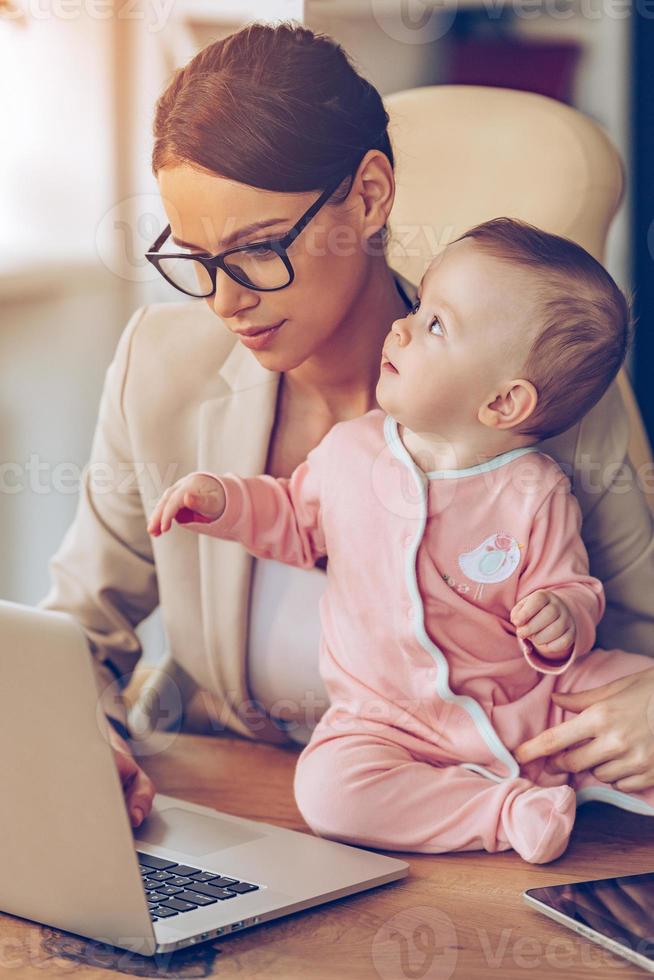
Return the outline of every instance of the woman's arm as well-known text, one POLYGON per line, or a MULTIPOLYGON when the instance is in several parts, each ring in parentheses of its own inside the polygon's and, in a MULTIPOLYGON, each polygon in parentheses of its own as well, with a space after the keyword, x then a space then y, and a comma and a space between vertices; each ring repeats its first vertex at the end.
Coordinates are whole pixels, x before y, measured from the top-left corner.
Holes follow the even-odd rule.
MULTIPOLYGON (((86 631, 101 691, 116 692, 116 682, 124 688, 143 651, 134 628, 158 605, 157 581, 151 543, 148 535, 123 406, 123 398, 133 336, 147 308, 141 308, 134 313, 121 335, 114 357, 106 373, 89 463, 85 470, 75 517, 50 565, 52 583, 49 593, 38 605, 42 608, 70 613, 86 631)), ((113 695, 108 701, 105 696, 104 711, 127 725, 126 711, 121 698, 113 695)))
POLYGON ((555 458, 570 478, 573 492, 581 508, 583 522, 581 532, 589 557, 590 573, 603 583, 607 604, 605 613, 597 629, 597 644, 607 649, 616 647, 654 658, 654 524, 651 511, 638 483, 646 474, 636 474, 628 458, 629 426, 627 414, 617 385, 614 381, 599 403, 569 432, 542 443, 542 450, 555 458))
MULTIPOLYGON (((583 514, 582 535, 589 554, 591 573, 603 581, 608 607, 597 629, 598 644, 607 649, 618 648, 654 657, 654 537, 652 516, 627 453, 629 429, 625 407, 615 381, 601 400, 575 429, 542 444, 542 449, 557 459, 570 477, 583 514)), ((521 745, 514 754, 521 764, 550 755, 549 765, 556 771, 574 772, 589 768, 599 778, 626 792, 654 787, 654 736, 651 721, 654 698, 654 660, 652 668, 584 692, 552 695, 560 706, 580 714, 521 745)))

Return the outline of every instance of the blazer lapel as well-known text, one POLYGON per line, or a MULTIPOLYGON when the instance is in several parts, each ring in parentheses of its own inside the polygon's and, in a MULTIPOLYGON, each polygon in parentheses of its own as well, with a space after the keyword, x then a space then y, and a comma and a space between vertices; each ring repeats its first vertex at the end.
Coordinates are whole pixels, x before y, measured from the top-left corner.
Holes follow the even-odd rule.
MULTIPOLYGON (((240 544, 199 535, 199 540, 204 638, 209 661, 208 668, 215 689, 233 713, 229 726, 247 734, 270 741, 288 742, 288 737, 271 723, 267 715, 255 712, 247 702, 250 696, 247 685, 247 636, 250 587, 254 560, 240 544)), ((275 412, 280 374, 263 368, 247 349, 237 342, 219 371, 228 389, 223 396, 204 402, 200 414, 198 453, 199 469, 219 474, 231 471, 244 477, 264 473, 275 412)))

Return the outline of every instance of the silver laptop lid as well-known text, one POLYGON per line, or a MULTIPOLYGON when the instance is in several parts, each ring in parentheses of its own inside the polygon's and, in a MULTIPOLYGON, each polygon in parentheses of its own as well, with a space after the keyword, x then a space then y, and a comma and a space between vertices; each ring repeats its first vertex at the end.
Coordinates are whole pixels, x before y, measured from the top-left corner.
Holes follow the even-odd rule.
POLYGON ((0 798, 0 910, 151 956, 156 944, 135 854, 132 833, 111 748, 105 737, 106 724, 85 633, 70 616, 0 601, 0 771, 3 777, 0 798))

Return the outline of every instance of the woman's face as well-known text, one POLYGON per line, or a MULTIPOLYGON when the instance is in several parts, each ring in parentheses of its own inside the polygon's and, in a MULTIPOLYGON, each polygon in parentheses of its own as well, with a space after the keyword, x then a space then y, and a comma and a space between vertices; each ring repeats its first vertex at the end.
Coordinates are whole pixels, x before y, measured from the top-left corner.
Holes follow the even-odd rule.
MULTIPOLYGON (((269 370, 288 371, 320 352, 356 307, 356 303, 370 277, 370 265, 380 247, 368 239, 385 224, 393 196, 393 174, 386 156, 370 150, 360 165, 348 197, 339 205, 325 204, 287 250, 296 277, 288 287, 272 292, 257 291, 237 283, 218 268, 215 295, 205 300, 233 333, 281 324, 253 354, 269 370)), ((197 250, 214 254, 231 247, 283 236, 320 195, 320 190, 293 194, 262 190, 180 164, 160 169, 157 177, 172 236, 197 250), (258 222, 265 226, 247 230, 258 222)))

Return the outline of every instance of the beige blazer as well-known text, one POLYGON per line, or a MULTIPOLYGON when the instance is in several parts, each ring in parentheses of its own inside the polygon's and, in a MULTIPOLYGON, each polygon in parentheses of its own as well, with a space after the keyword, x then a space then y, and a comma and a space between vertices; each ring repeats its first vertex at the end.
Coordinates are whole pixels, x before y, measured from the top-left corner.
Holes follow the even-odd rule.
MULTIPOLYGON (((278 742, 289 741, 249 700, 246 679, 248 608, 253 559, 238 544, 190 534, 178 526, 156 540, 147 535, 146 520, 164 488, 188 472, 198 470, 254 475, 265 470, 280 375, 264 369, 202 301, 153 305, 138 309, 127 324, 106 375, 92 449, 75 518, 50 564, 52 587, 39 606, 70 613, 81 623, 89 639, 106 712, 126 722, 125 704, 115 697, 117 673, 127 682, 143 652, 134 628, 160 603, 167 640, 166 660, 142 690, 138 710, 150 714, 160 727, 172 727, 186 706, 200 696, 211 718, 211 730, 227 729, 249 737, 278 742)), ((591 571, 604 582, 608 609, 598 631, 598 644, 654 655, 654 537, 650 512, 627 459, 628 422, 620 394, 615 382, 597 406, 575 428, 542 444, 571 477, 584 517, 583 536, 590 555, 591 571)), ((416 288, 398 276, 411 299, 416 288)))

